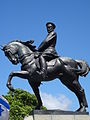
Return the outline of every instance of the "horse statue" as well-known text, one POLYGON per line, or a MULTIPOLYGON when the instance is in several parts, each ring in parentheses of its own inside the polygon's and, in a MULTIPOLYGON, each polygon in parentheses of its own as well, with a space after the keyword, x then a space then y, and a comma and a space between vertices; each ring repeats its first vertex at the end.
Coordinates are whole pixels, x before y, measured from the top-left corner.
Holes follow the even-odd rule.
POLYGON ((20 62, 22 66, 20 71, 15 71, 10 73, 9 78, 8 76, 7 86, 10 90, 14 91, 14 89, 11 83, 12 78, 14 77, 18 77, 22 78, 27 79, 34 92, 36 97, 38 101, 38 104, 35 109, 41 110, 40 109, 42 105, 42 102, 39 91, 39 87, 41 83, 41 82, 45 81, 46 82, 53 80, 57 78, 69 89, 73 92, 74 92, 77 97, 79 102, 80 108, 75 111, 82 112, 86 112, 86 108, 88 107, 88 104, 86 99, 84 90, 81 86, 78 80, 79 78, 79 76, 85 76, 89 73, 90 69, 89 65, 85 61, 81 60, 73 60, 72 58, 64 57, 59 57, 54 59, 50 61, 46 61, 47 67, 47 74, 45 78, 46 79, 42 79, 42 78, 38 73, 39 64, 38 59, 39 55, 38 55, 37 59, 35 56, 38 54, 42 54, 36 50, 34 45, 31 44, 34 42, 30 41, 28 46, 25 42, 24 42, 17 40, 15 40, 8 43, 8 44, 3 46, 2 50, 4 51, 5 55, 12 63, 13 64, 17 65, 20 62), (62 66, 64 66, 66 70, 65 69, 64 71, 62 66), (69 74, 72 73, 74 74, 69 74))

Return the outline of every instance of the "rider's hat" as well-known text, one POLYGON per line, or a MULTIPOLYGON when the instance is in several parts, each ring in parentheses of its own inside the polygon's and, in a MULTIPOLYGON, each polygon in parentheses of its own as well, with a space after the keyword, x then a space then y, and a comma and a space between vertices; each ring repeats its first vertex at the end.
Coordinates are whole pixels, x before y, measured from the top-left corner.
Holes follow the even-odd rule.
POLYGON ((54 26, 53 27, 54 30, 56 28, 55 24, 51 22, 47 22, 46 25, 46 27, 50 26, 54 26))

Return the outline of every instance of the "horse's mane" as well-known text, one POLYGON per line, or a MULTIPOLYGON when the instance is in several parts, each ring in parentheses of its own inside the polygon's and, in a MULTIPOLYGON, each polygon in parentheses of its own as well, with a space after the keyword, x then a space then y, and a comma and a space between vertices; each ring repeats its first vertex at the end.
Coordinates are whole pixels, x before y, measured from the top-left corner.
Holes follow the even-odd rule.
POLYGON ((31 50, 34 52, 38 50, 34 49, 37 47, 31 44, 35 43, 34 42, 34 40, 30 40, 25 42, 20 40, 14 40, 10 42, 17 42, 21 43, 26 46, 31 50))

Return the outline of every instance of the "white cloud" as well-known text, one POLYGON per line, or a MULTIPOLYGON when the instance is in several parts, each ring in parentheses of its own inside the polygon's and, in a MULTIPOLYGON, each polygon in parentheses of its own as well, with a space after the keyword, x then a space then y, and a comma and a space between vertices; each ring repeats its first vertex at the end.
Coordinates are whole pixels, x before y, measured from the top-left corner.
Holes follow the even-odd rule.
POLYGON ((56 109, 65 110, 69 110, 69 106, 71 105, 72 101, 64 95, 62 94, 61 94, 58 96, 57 97, 50 94, 45 93, 41 93, 42 101, 43 101, 43 105, 48 109, 56 109))

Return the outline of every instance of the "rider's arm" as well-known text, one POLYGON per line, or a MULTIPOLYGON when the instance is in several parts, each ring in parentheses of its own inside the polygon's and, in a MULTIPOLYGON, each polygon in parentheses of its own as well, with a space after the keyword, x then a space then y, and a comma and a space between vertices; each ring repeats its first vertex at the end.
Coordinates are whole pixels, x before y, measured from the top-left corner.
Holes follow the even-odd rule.
POLYGON ((48 40, 47 38, 47 42, 48 46, 55 46, 56 45, 57 35, 54 31, 54 34, 50 37, 49 38, 48 40))
POLYGON ((46 48, 47 44, 46 41, 43 41, 38 48, 39 53, 40 52, 43 52, 46 48))

